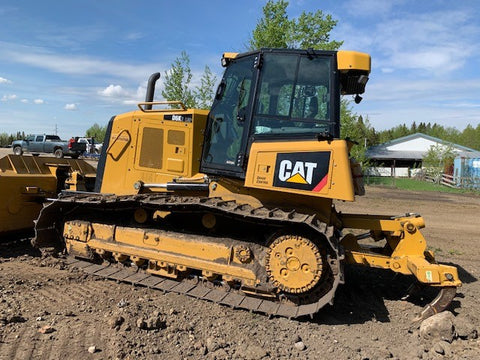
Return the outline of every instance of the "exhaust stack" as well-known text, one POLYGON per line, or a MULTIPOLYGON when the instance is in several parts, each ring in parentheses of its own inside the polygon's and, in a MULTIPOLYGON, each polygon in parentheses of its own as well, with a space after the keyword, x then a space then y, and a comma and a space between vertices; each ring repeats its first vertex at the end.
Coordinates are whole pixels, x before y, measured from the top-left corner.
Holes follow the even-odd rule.
MULTIPOLYGON (((151 75, 148 81, 145 102, 153 102, 155 90, 155 85, 157 81, 160 77, 160 73, 156 72, 151 75)), ((152 109, 152 105, 150 104, 146 104, 145 107, 146 110, 150 110, 152 109)))

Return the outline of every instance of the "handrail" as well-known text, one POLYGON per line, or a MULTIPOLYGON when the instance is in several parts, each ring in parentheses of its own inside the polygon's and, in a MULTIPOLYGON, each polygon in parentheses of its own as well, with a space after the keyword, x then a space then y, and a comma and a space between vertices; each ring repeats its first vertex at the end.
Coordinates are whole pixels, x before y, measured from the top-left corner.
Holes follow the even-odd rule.
POLYGON ((137 104, 139 108, 142 112, 161 112, 174 111, 172 110, 179 111, 187 111, 187 107, 184 105, 182 101, 157 101, 155 102, 141 102, 137 104), (145 106, 150 105, 172 105, 175 104, 180 105, 182 109, 146 109, 145 106))

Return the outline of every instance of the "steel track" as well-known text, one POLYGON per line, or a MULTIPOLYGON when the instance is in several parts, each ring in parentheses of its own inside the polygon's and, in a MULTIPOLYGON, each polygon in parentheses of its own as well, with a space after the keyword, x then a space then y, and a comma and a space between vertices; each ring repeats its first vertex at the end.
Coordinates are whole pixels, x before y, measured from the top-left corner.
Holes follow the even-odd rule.
POLYGON ((342 266, 343 254, 333 228, 320 221, 316 216, 278 209, 271 209, 264 207, 255 208, 244 204, 239 204, 234 201, 225 201, 220 198, 183 197, 160 194, 145 194, 129 196, 119 196, 96 194, 65 193, 42 210, 36 225, 36 236, 31 243, 37 248, 54 247, 59 248, 63 247, 62 229, 64 220, 81 210, 95 215, 134 210, 140 206, 146 209, 180 212, 191 212, 206 211, 225 216, 234 218, 238 221, 251 222, 283 227, 296 226, 303 226, 326 238, 334 255, 327 257, 331 275, 329 281, 323 284, 322 296, 314 302, 306 304, 295 304, 291 302, 284 302, 278 298, 262 298, 251 293, 245 293, 240 289, 206 286, 199 279, 178 281, 149 274, 140 269, 126 267, 120 268, 110 265, 101 265, 78 259, 69 258, 69 263, 93 275, 169 292, 183 294, 236 308, 282 317, 295 318, 308 315, 312 316, 327 304, 332 303, 337 286, 343 282, 343 270, 342 266))

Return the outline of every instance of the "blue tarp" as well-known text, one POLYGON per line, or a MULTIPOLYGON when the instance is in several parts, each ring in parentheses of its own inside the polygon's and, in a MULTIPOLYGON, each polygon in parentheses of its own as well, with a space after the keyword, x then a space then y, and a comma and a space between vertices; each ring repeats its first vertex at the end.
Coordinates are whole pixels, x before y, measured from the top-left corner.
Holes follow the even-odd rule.
POLYGON ((457 180, 457 186, 461 186, 464 184, 471 187, 480 188, 480 158, 467 158, 459 157, 454 160, 454 176, 457 180))

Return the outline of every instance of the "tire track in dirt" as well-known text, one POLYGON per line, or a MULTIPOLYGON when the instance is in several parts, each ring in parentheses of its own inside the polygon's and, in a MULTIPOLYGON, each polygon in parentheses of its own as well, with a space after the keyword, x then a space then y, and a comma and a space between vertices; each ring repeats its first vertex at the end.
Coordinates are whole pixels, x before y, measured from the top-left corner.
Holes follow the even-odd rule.
POLYGON ((88 347, 94 344, 101 344, 96 346, 102 348, 104 343, 102 333, 102 329, 96 316, 88 316, 87 318, 75 319, 62 323, 69 326, 62 326, 60 331, 56 332, 56 337, 50 350, 49 357, 44 359, 58 359, 58 360, 74 358, 84 358, 88 355, 88 347))
POLYGON ((111 351, 113 339, 105 341, 103 334, 105 325, 97 313, 92 307, 97 302, 105 302, 104 295, 105 284, 98 281, 92 281, 82 284, 73 283, 65 286, 57 285, 49 286, 38 289, 12 294, 12 302, 17 302, 28 297, 30 305, 35 305, 28 310, 29 316, 26 322, 13 324, 17 330, 4 335, 0 345, 0 360, 21 359, 54 359, 77 358, 89 355, 87 351, 89 346, 95 345, 99 349, 103 349, 104 354, 111 351), (54 329, 60 328, 49 334, 41 334, 38 330, 43 326, 50 326, 54 329), (82 309, 78 304, 84 304, 82 309), (71 311, 64 311, 70 307, 71 311), (64 312, 59 312, 60 307, 64 312), (37 321, 37 316, 41 320, 37 321))
POLYGON ((18 291, 11 295, 10 300, 11 302, 20 303, 26 298, 34 304, 44 304, 49 303, 65 305, 66 304, 76 305, 83 300, 89 300, 103 294, 106 286, 96 281, 91 281, 82 284, 72 283, 65 285, 59 284, 43 286, 36 289, 26 289, 20 293, 18 291))
POLYGON ((109 352, 109 347, 105 346, 106 342, 103 335, 103 326, 99 326, 98 318, 94 315, 74 321, 61 319, 56 323, 51 326, 55 329, 57 324, 61 324, 60 330, 47 334, 42 334, 38 332, 38 328, 34 325, 30 321, 22 324, 22 329, 7 335, 0 345, 0 360, 6 360, 17 359, 21 360, 26 359, 58 359, 83 358, 88 355, 88 347, 94 345, 100 349, 104 349, 105 354, 109 352))
POLYGON ((18 331, 9 333, 4 337, 0 343, 0 360, 23 359, 31 359, 33 351, 36 345, 34 340, 32 342, 32 336, 35 336, 33 328, 32 330, 27 323, 17 325, 21 327, 18 331))
POLYGON ((106 352, 110 352, 114 339, 105 342, 102 335, 105 325, 95 310, 96 304, 109 301, 105 293, 106 286, 105 282, 92 279, 82 283, 73 282, 66 284, 44 284, 39 288, 26 288, 21 291, 17 291, 9 295, 7 300, 10 308, 15 308, 18 313, 23 313, 26 321, 8 325, 0 329, 0 360, 21 359, 60 359, 84 357, 78 354, 84 352, 84 356, 89 355, 87 351, 88 347, 94 345, 98 348, 105 348, 106 352), (38 330, 43 326, 50 326, 55 330, 57 324, 60 330, 47 334, 41 334, 38 330), (28 311, 26 308, 25 299, 28 299, 28 311))

